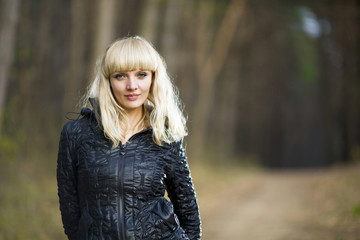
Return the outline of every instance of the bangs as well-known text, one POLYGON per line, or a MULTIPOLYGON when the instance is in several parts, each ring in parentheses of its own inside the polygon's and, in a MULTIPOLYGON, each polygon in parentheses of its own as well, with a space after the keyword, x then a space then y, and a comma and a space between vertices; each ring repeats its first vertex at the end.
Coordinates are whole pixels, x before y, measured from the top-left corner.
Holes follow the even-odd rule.
POLYGON ((138 69, 155 72, 158 66, 157 59, 157 55, 155 51, 151 45, 144 42, 135 38, 127 39, 116 42, 108 49, 105 59, 104 64, 104 76, 108 77, 115 72, 124 72, 133 71, 138 69))

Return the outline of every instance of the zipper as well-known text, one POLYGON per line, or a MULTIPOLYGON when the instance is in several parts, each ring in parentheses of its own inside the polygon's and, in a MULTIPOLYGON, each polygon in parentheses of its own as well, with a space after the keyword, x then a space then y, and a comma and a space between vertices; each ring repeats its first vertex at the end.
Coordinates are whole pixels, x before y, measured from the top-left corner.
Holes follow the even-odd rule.
POLYGON ((119 239, 123 240, 127 239, 125 238, 124 213, 124 196, 123 181, 124 175, 125 155, 125 149, 126 145, 122 146, 120 146, 120 156, 118 168, 119 191, 118 195, 119 195, 118 207, 119 211, 118 218, 119 238, 119 239))
POLYGON ((125 220, 124 209, 125 209, 124 204, 124 191, 123 187, 124 181, 124 172, 125 162, 126 148, 132 139, 136 138, 139 135, 150 130, 152 128, 150 127, 148 128, 143 130, 137 133, 130 137, 128 141, 123 145, 120 142, 120 154, 117 175, 118 173, 119 186, 119 190, 118 197, 119 195, 118 207, 119 211, 118 216, 118 226, 119 232, 118 236, 120 240, 126 240, 125 229, 125 223, 124 225, 125 220))

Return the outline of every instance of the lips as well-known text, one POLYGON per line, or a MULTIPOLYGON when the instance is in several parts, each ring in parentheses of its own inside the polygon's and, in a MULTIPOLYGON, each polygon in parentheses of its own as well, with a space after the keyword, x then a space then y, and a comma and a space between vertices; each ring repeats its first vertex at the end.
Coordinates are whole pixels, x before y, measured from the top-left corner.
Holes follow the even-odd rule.
POLYGON ((125 95, 125 96, 128 100, 133 101, 137 100, 137 98, 141 95, 139 94, 127 94, 129 95, 125 95))

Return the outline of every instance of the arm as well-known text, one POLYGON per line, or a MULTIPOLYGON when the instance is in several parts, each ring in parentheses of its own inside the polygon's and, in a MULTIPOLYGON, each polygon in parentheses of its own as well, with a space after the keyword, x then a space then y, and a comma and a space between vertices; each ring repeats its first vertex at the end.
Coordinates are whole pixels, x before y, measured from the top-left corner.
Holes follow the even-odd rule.
POLYGON ((200 239, 201 233, 201 224, 199 210, 196 197, 195 191, 193 186, 189 168, 183 146, 182 145, 182 140, 173 144, 171 151, 174 159, 172 169, 170 176, 167 176, 167 191, 170 199, 174 206, 174 210, 176 215, 178 216, 181 227, 184 229, 187 235, 191 239, 200 239))
POLYGON ((62 130, 60 139, 58 156, 57 165, 57 173, 58 193, 60 205, 60 209, 64 228, 66 234, 70 240, 77 238, 78 225, 80 216, 79 203, 77 192, 76 165, 75 166, 72 148, 72 143, 69 138, 68 133, 69 124, 66 124, 62 130))

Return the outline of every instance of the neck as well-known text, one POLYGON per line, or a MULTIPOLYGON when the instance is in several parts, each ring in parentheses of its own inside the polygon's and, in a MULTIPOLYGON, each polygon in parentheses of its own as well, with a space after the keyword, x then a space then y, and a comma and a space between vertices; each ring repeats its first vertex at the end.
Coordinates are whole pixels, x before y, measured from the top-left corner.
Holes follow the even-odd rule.
POLYGON ((142 118, 144 113, 143 114, 143 109, 142 107, 129 111, 127 111, 127 115, 129 122, 128 132, 129 131, 134 131, 139 122, 142 118))

